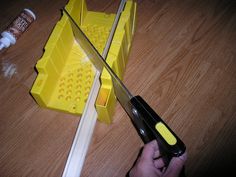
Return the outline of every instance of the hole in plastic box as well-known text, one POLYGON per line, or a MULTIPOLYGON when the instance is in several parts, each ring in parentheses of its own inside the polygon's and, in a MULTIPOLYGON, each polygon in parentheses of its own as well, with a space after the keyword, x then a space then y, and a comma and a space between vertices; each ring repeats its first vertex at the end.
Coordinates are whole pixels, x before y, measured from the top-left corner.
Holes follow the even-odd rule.
POLYGON ((72 87, 72 84, 70 84, 66 87, 69 89, 73 88, 72 87))
POLYGON ((76 101, 80 101, 80 97, 76 97, 75 100, 76 101))
POLYGON ((71 96, 67 96, 66 99, 67 101, 71 100, 71 96))
POLYGON ((65 85, 65 83, 63 81, 60 85, 60 87, 64 87, 65 85))
POLYGON ((65 92, 64 91, 63 87, 62 89, 59 89, 59 93, 65 92))
POLYGON ((68 90, 66 93, 69 95, 72 94, 72 90, 68 90))
POLYGON ((64 97, 64 95, 60 95, 59 94, 58 99, 63 99, 64 97))

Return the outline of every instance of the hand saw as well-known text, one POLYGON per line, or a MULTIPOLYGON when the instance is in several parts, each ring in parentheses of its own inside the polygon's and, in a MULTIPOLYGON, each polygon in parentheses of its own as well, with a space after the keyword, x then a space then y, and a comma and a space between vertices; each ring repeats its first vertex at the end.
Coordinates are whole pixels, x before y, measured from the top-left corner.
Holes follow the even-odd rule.
POLYGON ((155 139, 156 139, 160 147, 161 152, 166 156, 168 156, 168 158, 180 156, 185 152, 186 148, 184 144, 180 139, 162 119, 158 115, 146 102, 141 96, 133 96, 123 83, 107 63, 90 41, 67 11, 63 9, 65 13, 69 18, 74 35, 75 39, 87 55, 90 60, 97 70, 101 73, 104 67, 107 70, 111 77, 116 97, 123 108, 131 119, 139 135, 142 139, 144 143, 147 143, 155 139))

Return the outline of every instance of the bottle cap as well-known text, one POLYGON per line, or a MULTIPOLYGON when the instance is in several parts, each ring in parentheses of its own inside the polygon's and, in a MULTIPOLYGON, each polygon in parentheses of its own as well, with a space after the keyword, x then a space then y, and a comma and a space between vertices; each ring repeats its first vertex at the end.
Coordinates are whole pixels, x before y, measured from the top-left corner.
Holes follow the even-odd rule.
POLYGON ((0 51, 2 48, 6 48, 9 47, 11 42, 10 41, 8 38, 4 37, 3 36, 0 40, 0 51))
POLYGON ((23 9, 28 12, 34 19, 35 20, 36 20, 36 16, 33 11, 27 8, 23 9))

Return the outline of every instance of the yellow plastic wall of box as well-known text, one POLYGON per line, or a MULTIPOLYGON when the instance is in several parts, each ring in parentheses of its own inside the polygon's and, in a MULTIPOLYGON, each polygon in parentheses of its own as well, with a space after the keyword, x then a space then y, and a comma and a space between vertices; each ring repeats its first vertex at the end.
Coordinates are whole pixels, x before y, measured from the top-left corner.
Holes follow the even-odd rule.
MULTIPOLYGON (((134 34, 136 15, 136 3, 132 1, 127 1, 124 11, 123 11, 116 29, 110 49, 107 58, 107 62, 116 73, 120 79, 123 79, 123 76, 128 57, 130 49, 132 38, 134 34)), ((112 119, 115 108, 115 102, 116 98, 114 93, 114 89, 112 83, 111 77, 108 72, 104 70, 101 75, 101 81, 102 85, 96 103, 96 107, 98 114, 98 120, 99 120, 108 124, 112 122, 112 119)))

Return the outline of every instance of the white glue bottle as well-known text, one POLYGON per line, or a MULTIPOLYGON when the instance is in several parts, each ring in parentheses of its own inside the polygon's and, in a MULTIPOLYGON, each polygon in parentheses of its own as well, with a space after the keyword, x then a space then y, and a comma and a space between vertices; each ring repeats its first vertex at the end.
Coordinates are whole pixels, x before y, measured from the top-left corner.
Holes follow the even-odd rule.
POLYGON ((29 9, 24 9, 13 21, 7 28, 6 30, 1 33, 0 46, 0 50, 1 50, 10 46, 10 45, 14 45, 19 37, 23 34, 33 21, 36 20, 36 17, 34 13, 29 9))

